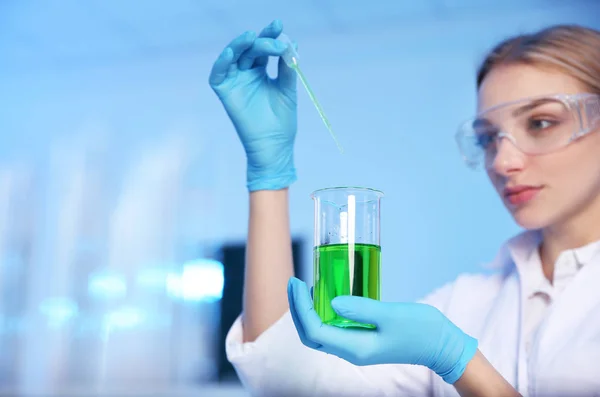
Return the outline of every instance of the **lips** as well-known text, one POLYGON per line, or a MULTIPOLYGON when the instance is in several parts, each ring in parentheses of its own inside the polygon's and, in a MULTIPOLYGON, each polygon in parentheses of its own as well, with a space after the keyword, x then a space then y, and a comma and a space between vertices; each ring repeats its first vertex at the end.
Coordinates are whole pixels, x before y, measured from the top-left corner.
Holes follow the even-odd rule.
POLYGON ((510 186, 505 188, 503 192, 505 197, 510 204, 515 205, 521 205, 528 202, 532 200, 542 188, 538 186, 520 185, 515 186, 510 186))

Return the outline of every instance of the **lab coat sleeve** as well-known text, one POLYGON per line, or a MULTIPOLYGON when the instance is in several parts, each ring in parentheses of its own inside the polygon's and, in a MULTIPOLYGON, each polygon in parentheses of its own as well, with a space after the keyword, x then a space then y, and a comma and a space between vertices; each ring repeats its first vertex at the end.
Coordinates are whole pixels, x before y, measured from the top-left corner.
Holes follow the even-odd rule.
MULTIPOLYGON (((243 343, 242 337, 243 327, 241 316, 236 319, 226 338, 226 353, 246 389, 254 396, 334 396, 343 397, 366 396, 430 396, 432 376, 436 376, 427 367, 407 365, 388 365, 356 366, 337 357, 305 347, 300 341, 288 310, 281 318, 254 341, 243 343)), ((452 286, 448 285, 430 295, 422 301, 433 305, 442 310, 445 304, 450 298, 452 286)))

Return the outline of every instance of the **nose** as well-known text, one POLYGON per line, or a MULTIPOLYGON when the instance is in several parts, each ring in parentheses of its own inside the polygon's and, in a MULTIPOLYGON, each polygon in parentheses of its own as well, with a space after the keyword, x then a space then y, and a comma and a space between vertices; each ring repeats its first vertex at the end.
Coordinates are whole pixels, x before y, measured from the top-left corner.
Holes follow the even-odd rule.
POLYGON ((496 150, 494 154, 491 154, 487 161, 491 169, 498 174, 503 176, 507 176, 523 169, 525 161, 525 155, 519 150, 510 136, 499 136, 496 142, 496 150))

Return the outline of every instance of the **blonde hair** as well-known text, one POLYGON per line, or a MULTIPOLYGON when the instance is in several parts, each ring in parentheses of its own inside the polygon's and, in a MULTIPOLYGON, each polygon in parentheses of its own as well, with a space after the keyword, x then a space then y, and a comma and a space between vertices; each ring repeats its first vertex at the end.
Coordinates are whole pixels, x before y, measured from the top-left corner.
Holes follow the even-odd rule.
POLYGON ((550 68, 567 74, 576 79, 593 93, 600 94, 600 31, 576 25, 556 25, 536 32, 512 37, 498 44, 487 56, 481 65, 477 73, 477 88, 479 88, 486 76, 497 66, 518 63, 550 68))

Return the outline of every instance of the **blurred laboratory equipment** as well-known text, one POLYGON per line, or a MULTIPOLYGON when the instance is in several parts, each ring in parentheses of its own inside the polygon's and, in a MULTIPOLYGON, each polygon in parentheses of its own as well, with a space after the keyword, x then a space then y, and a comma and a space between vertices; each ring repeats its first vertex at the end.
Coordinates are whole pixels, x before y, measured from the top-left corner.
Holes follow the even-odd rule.
POLYGON ((167 137, 124 147, 120 142, 112 143, 102 139, 75 139, 56 142, 43 155, 28 163, 0 161, 0 363, 0 395, 68 395, 78 390, 103 395, 140 390, 170 390, 174 388, 198 386, 216 380, 219 333, 220 302, 223 286, 223 266, 218 259, 218 247, 206 243, 186 225, 201 219, 190 219, 189 196, 194 188, 187 185, 196 154, 185 135, 171 134, 167 137))
POLYGON ((25 314, 27 293, 26 284, 28 276, 31 272, 33 220, 34 213, 32 203, 34 179, 30 169, 25 163, 10 162, 0 165, 0 321, 0 386, 8 384, 18 376, 18 369, 15 364, 19 362, 21 337, 27 328, 25 314))
POLYGON ((380 279, 381 255, 380 232, 380 203, 383 193, 375 189, 354 187, 336 187, 317 190, 311 194, 314 204, 314 307, 324 323, 341 327, 375 328, 373 325, 359 323, 339 316, 332 308, 331 302, 335 297, 343 295, 353 295, 380 300, 380 279))

